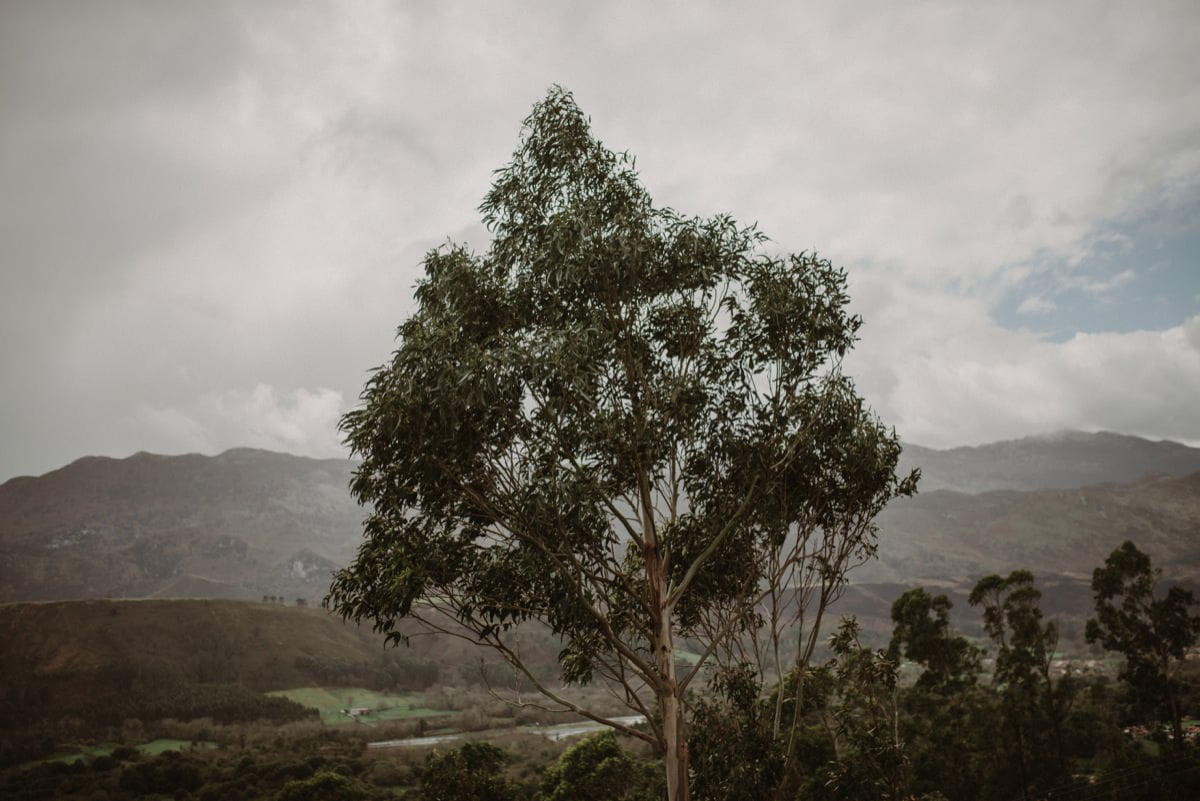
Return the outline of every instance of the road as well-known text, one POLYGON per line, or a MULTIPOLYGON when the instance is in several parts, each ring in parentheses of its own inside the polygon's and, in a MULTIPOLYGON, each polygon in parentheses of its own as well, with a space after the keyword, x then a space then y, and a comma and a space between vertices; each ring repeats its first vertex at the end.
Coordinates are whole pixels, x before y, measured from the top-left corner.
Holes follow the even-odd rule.
MULTIPOLYGON (((548 726, 525 726, 513 728, 492 729, 480 731, 422 737, 416 737, 373 742, 367 744, 367 748, 426 747, 451 743, 466 739, 489 739, 518 732, 523 732, 537 734, 556 741, 584 734, 602 730, 609 727, 590 721, 578 722, 548 726)), ((645 722, 644 716, 635 715, 612 718, 614 722, 630 726, 645 722)))

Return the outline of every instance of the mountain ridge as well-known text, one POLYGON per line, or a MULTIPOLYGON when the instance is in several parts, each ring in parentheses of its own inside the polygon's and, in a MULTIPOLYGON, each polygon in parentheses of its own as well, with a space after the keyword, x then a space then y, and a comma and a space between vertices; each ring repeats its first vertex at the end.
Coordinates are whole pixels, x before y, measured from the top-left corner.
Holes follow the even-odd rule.
POLYGON ((901 471, 906 473, 915 466, 922 469, 921 492, 946 489, 975 493, 1006 489, 1016 490, 1067 489, 1106 483, 1128 483, 1156 474, 1182 476, 1200 470, 1200 449, 1169 440, 1153 440, 1107 431, 1091 433, 1073 430, 1064 430, 1010 440, 944 449, 934 449, 915 444, 904 444, 900 464, 901 471))
MULTIPOLYGON (((351 561, 361 540, 364 514, 347 489, 357 463, 347 459, 316 459, 250 448, 235 448, 214 456, 195 454, 168 456, 141 452, 125 458, 84 457, 39 477, 17 477, 0 485, 0 601, 182 597, 256 599, 269 596, 316 601, 325 595, 332 572, 351 561)), ((1110 433, 1060 432, 1053 435, 941 451, 906 445, 900 469, 923 468, 921 490, 915 498, 897 500, 879 516, 879 558, 853 572, 851 580, 906 583, 1022 568, 1087 576, 1120 541, 1133 538, 1170 572, 1183 576, 1200 575, 1200 448, 1110 433)))
POLYGON ((1200 475, 1199 471, 1182 476, 1157 475, 1126 483, 1108 483, 1062 489, 998 490, 975 494, 939 489, 892 503, 875 519, 880 531, 878 559, 855 571, 855 580, 919 582, 1023 569, 1090 580, 1091 574, 1125 540, 1133 540, 1171 580, 1200 580, 1200 475))
POLYGON ((11 480, 0 486, 0 600, 42 600, 103 597, 161 597, 169 585, 190 577, 211 583, 216 597, 253 599, 264 595, 323 598, 331 571, 351 560, 360 537, 363 512, 347 491, 354 464, 345 459, 320 460, 240 447, 215 456, 137 454, 123 459, 85 457, 40 477, 11 480))

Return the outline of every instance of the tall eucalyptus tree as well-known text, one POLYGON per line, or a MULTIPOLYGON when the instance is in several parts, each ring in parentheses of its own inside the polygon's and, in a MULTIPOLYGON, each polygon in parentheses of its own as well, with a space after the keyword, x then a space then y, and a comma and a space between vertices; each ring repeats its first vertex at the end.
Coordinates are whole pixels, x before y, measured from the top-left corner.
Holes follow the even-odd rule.
POLYGON ((689 797, 684 693, 713 654, 762 624, 761 601, 788 589, 823 606, 844 582, 846 570, 875 552, 874 515, 894 496, 913 493, 917 476, 897 478, 898 438, 871 413, 839 367, 862 322, 848 312, 845 273, 812 254, 771 257, 761 234, 726 217, 692 218, 652 205, 629 156, 605 149, 569 93, 555 87, 527 118, 512 162, 498 171, 480 210, 494 240, 482 256, 454 244, 427 253, 415 313, 399 327, 399 348, 368 380, 359 407, 341 420, 347 442, 362 459, 351 490, 370 511, 356 562, 336 576, 326 603, 401 640, 399 621, 413 618, 430 629, 460 634, 495 650, 556 703, 655 744, 664 760, 670 799, 689 797), (523 622, 543 622, 561 640, 560 677, 567 682, 605 681, 651 723, 646 733, 585 708, 527 668, 516 638, 523 622), (679 651, 683 637, 702 643, 699 663, 682 664, 679 651))

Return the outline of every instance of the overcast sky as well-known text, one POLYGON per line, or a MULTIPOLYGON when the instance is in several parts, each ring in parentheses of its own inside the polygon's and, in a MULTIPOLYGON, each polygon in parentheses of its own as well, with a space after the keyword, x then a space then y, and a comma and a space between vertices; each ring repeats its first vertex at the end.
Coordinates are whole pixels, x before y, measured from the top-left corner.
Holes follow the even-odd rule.
POLYGON ((87 454, 216 452, 241 444, 315 456, 342 455, 335 423, 355 402, 369 370, 389 358, 396 325, 410 313, 423 252, 449 239, 487 249, 476 206, 517 144, 520 122, 552 83, 570 89, 608 147, 632 152, 654 200, 689 215, 729 214, 760 227, 785 252, 812 248, 848 269, 855 308, 867 321, 848 368, 877 412, 907 441, 944 448, 1076 428, 1200 442, 1200 3, 1182 2, 739 3, 389 2, 305 3, 3 0, 0 20, 0 478, 46 472, 87 454))

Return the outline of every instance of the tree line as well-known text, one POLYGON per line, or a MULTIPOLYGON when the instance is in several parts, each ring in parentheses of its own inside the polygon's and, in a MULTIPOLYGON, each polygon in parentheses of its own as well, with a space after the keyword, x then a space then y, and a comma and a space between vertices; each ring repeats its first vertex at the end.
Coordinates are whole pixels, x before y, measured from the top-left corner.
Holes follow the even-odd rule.
POLYGON ((918 586, 899 597, 892 606, 893 635, 886 649, 863 646, 856 621, 846 618, 831 638, 832 659, 785 678, 764 694, 753 670, 720 673, 713 683, 714 696, 697 702, 693 719, 693 797, 708 799, 799 798, 830 799, 875 799, 1190 798, 1200 771, 1200 760, 1183 727, 1184 712, 1198 702, 1196 674, 1185 661, 1200 632, 1192 594, 1176 586, 1162 592, 1148 557, 1127 541, 1092 576, 1096 615, 1088 623, 1086 637, 1118 655, 1123 663, 1116 685, 1103 673, 1082 673, 1055 659, 1058 625, 1044 617, 1033 575, 1025 570, 984 577, 976 584, 968 602, 980 612, 988 642, 984 649, 952 631, 949 620, 952 601, 918 586), (776 736, 767 724, 773 701, 780 697, 804 709, 795 745, 776 736), (908 684, 900 680, 903 665, 915 666, 918 675, 908 684))

